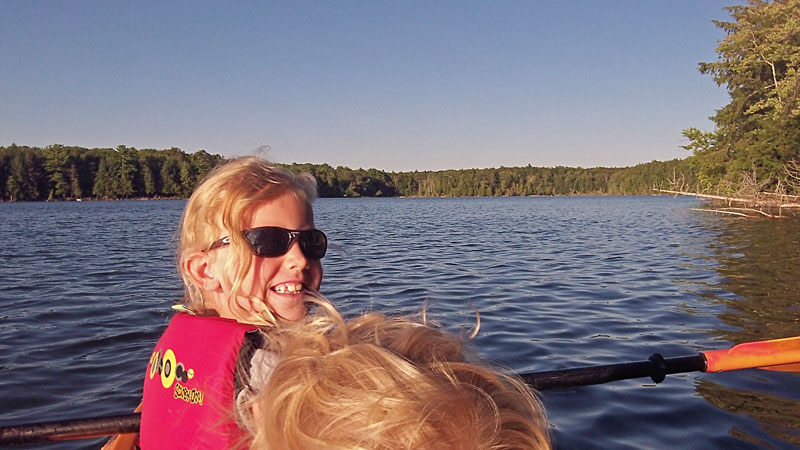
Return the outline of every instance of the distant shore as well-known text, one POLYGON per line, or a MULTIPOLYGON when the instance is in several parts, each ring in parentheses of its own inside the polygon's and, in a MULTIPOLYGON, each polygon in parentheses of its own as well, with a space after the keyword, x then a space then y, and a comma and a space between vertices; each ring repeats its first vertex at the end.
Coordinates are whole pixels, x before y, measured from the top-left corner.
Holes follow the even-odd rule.
MULTIPOLYGON (((684 185, 696 184, 696 178, 688 160, 657 161, 624 168, 536 167, 532 166, 407 172, 388 172, 376 169, 354 169, 323 164, 279 164, 293 171, 310 173, 317 181, 319 196, 323 198, 356 197, 485 197, 583 195, 651 195, 653 187, 666 187, 669 181, 679 177, 684 185)), ((92 149, 55 145, 42 148, 12 145, 0 148, 0 201, 45 201, 77 199, 177 199, 189 197, 197 183, 215 166, 224 160, 223 156, 202 151, 188 154, 176 148, 158 150, 127 147, 92 149)))

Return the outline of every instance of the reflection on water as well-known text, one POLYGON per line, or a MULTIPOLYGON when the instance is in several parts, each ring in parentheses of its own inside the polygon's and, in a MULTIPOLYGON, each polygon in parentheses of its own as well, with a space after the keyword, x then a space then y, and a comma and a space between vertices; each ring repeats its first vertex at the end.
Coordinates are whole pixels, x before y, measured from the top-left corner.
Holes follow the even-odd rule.
POLYGON ((719 265, 718 270, 723 279, 720 285, 739 297, 722 300, 729 311, 719 315, 719 320, 733 328, 719 331, 719 336, 735 343, 753 340, 762 339, 766 336, 785 337, 796 335, 800 329, 800 304, 798 304, 800 283, 800 217, 781 220, 748 220, 724 218, 712 225, 718 232, 717 241, 711 244, 719 265))
MULTIPOLYGON (((706 216, 703 223, 717 234, 716 239, 710 245, 720 278, 719 286, 735 296, 711 296, 713 300, 725 306, 725 310, 716 316, 727 327, 713 330, 713 334, 725 340, 737 343, 775 338, 796 336, 800 330, 800 270, 800 217, 781 220, 747 220, 706 216)), ((787 372, 781 373, 753 370, 714 378, 724 383, 711 382, 708 378, 698 380, 697 392, 711 404, 730 413, 750 416, 760 425, 759 430, 785 442, 800 446, 800 395, 797 388, 800 378, 797 373, 787 372)), ((732 435, 760 446, 769 446, 750 431, 734 427, 730 430, 732 435)))
MULTIPOLYGON (((760 430, 781 440, 794 445, 800 446, 800 402, 765 393, 732 388, 715 383, 706 379, 699 379, 697 386, 697 392, 711 404, 730 413, 747 416, 758 422, 760 430)), ((731 429, 731 434, 742 440, 748 441, 760 446, 768 447, 767 443, 750 431, 735 427, 731 429)))

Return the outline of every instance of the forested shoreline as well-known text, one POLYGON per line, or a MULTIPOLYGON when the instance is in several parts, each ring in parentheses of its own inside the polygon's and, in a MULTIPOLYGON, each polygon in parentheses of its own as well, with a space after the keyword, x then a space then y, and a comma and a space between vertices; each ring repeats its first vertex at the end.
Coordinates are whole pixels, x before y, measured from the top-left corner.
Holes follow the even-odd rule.
MULTIPOLYGON (((44 148, 13 145, 0 148, 0 201, 46 201, 88 199, 187 198, 205 174, 224 159, 221 155, 209 153, 203 150, 191 154, 174 147, 166 150, 138 149, 121 145, 114 149, 52 145, 44 148)), ((680 179, 684 185, 695 185, 696 179, 687 159, 663 162, 657 161, 624 168, 535 167, 531 166, 433 171, 387 172, 376 169, 354 169, 323 164, 292 164, 284 166, 292 170, 311 173, 317 180, 320 197, 455 197, 480 196, 583 195, 651 195, 655 186, 665 187, 667 180, 680 179)))
POLYGON ((138 149, 121 145, 116 148, 96 148, 90 149, 72 146, 53 145, 43 148, 13 145, 0 148, 0 198, 4 201, 31 201, 85 199, 172 198, 184 198, 189 196, 200 179, 224 158, 219 155, 212 155, 202 150, 190 155, 176 148, 164 150, 138 149))

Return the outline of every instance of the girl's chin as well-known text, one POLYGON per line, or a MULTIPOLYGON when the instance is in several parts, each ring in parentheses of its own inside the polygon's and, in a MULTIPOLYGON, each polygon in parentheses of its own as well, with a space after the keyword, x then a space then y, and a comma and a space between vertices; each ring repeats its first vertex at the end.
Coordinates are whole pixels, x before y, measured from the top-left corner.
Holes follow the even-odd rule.
POLYGON ((308 311, 304 300, 305 296, 303 295, 284 296, 278 295, 272 295, 268 300, 269 308, 275 316, 283 321, 290 322, 295 322, 301 320, 306 316, 308 311))

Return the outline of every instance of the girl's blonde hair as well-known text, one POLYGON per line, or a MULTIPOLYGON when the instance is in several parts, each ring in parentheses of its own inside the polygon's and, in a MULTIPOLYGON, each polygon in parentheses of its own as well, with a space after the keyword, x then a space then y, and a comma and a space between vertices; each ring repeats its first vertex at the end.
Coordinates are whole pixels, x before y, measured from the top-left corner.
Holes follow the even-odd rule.
POLYGON ((255 407, 255 435, 250 449, 487 449, 550 449, 547 421, 543 408, 530 388, 515 376, 507 375, 486 365, 468 362, 471 353, 462 340, 438 328, 404 318, 390 318, 380 314, 371 313, 346 322, 330 307, 321 305, 305 325, 285 331, 278 336, 281 358, 260 394, 255 407))
MULTIPOLYGON (((252 250, 242 234, 244 220, 253 206, 289 193, 310 205, 317 196, 316 180, 308 173, 298 174, 277 166, 259 157, 249 156, 229 160, 215 167, 197 186, 184 209, 179 228, 179 239, 177 252, 179 273, 185 285, 185 294, 181 303, 196 314, 207 315, 214 314, 206 303, 204 291, 194 284, 185 269, 186 259, 194 252, 207 250, 214 241, 224 236, 230 236, 231 256, 225 267, 235 273, 231 297, 228 301, 234 314, 247 315, 237 304, 234 299, 246 274, 250 270, 252 250)), ((275 324, 275 319, 266 307, 266 321, 275 324)), ((265 302, 265 298, 250 298, 254 300, 265 302)))

